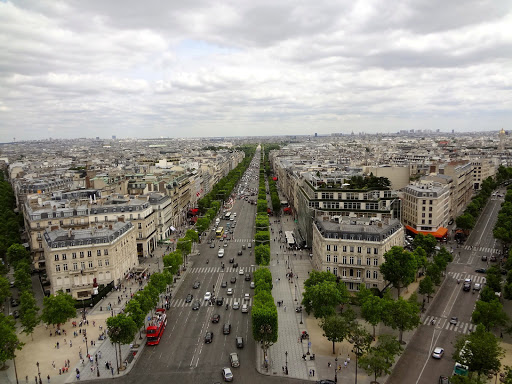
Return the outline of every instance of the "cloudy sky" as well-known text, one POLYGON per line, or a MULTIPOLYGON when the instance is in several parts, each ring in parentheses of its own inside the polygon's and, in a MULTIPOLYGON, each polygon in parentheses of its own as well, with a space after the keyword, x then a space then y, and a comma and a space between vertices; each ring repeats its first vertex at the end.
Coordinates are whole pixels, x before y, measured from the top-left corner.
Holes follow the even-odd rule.
POLYGON ((286 0, 176 1, 34 0, 0 1, 0 142, 38 138, 111 137, 183 137, 367 132, 395 132, 401 129, 433 129, 465 131, 512 129, 512 3, 508 0, 396 0, 392 1, 372 0, 286 0))

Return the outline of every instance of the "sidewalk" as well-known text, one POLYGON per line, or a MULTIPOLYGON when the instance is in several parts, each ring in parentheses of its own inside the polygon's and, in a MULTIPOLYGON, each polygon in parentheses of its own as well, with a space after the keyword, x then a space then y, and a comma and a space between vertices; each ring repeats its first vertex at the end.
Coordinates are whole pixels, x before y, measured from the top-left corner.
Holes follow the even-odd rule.
MULTIPOLYGON (((17 375, 19 383, 34 383, 40 372, 41 383, 48 383, 48 374, 50 378, 50 383, 63 384, 77 381, 77 368, 80 373, 80 381, 109 377, 115 377, 126 375, 135 364, 138 354, 142 352, 145 346, 145 336, 140 340, 138 335, 135 340, 140 342, 140 347, 131 349, 129 345, 121 345, 121 356, 123 363, 130 353, 136 353, 133 360, 127 365, 127 369, 117 372, 116 353, 119 354, 119 345, 115 349, 108 337, 103 340, 99 340, 100 333, 106 330, 106 319, 113 314, 119 314, 130 298, 130 294, 145 286, 147 279, 141 287, 136 281, 124 280, 122 289, 111 292, 94 307, 86 310, 88 322, 79 327, 79 323, 82 319, 81 310, 77 310, 77 316, 59 327, 64 332, 58 336, 54 335, 56 328, 51 326, 47 328, 42 324, 36 327, 32 337, 19 332, 18 337, 25 344, 22 350, 17 352, 16 361, 17 375), (106 369, 106 362, 110 362, 113 369, 106 369), (109 303, 112 304, 112 310, 107 312, 106 308, 109 303), (83 335, 82 331, 86 329, 87 346, 83 335), (92 364, 87 358, 87 352, 92 356, 92 364), (85 361, 81 364, 80 353, 85 361), (73 321, 77 323, 76 327, 71 326, 73 321), (35 363, 39 361, 39 368, 35 363), (66 367, 68 372, 63 372, 66 367), (75 337, 74 331, 78 333, 75 337)), ((163 267, 162 257, 166 252, 166 246, 158 246, 151 257, 140 259, 140 266, 147 266, 150 273, 156 272, 163 267)), ((16 383, 13 361, 7 361, 8 369, 0 372, 0 383, 16 383)), ((182 274, 170 292, 176 291, 180 286, 184 278, 182 274)), ((188 266, 193 265, 193 257, 188 257, 188 266)))

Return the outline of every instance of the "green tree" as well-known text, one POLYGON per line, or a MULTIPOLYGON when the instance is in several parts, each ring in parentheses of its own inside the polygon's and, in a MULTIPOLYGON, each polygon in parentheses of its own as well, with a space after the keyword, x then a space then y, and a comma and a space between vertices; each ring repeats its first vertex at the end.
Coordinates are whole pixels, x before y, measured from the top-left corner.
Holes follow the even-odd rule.
POLYGON ((122 363, 121 344, 126 345, 132 342, 137 331, 137 326, 133 319, 122 313, 115 316, 107 318, 107 333, 112 343, 118 343, 119 347, 119 365, 123 371, 124 366, 122 363))
POLYGON ((256 245, 260 245, 265 244, 269 245, 270 241, 270 233, 267 229, 267 231, 260 231, 256 232, 255 237, 255 239, 256 245))
POLYGON ((435 291, 434 286, 434 285, 430 276, 426 276, 420 281, 419 288, 419 293, 423 295, 426 295, 428 303, 431 296, 435 291))
POLYGON ((176 249, 180 251, 183 256, 186 256, 190 254, 191 253, 192 245, 192 241, 189 239, 183 238, 179 238, 176 245, 176 249))
POLYGON ((199 240, 199 235, 197 231, 193 229, 190 229, 186 231, 185 238, 190 240, 195 243, 197 243, 199 240))
POLYGON ((45 324, 59 326, 71 318, 76 317, 75 301, 72 296, 61 291, 60 291, 55 295, 51 295, 43 298, 43 309, 41 319, 45 324))
POLYGON ((385 315, 383 321, 385 325, 389 326, 393 329, 398 329, 399 333, 399 340, 401 344, 403 341, 403 331, 411 330, 417 327, 420 323, 419 310, 419 306, 417 302, 415 302, 416 298, 412 295, 413 300, 405 300, 400 297, 396 300, 385 300, 385 315))
POLYGON ((431 234, 423 235, 422 233, 418 233, 415 237, 413 243, 415 247, 421 247, 426 253, 428 257, 431 257, 435 252, 435 247, 437 246, 437 242, 436 238, 432 235, 431 234))
POLYGON ((486 331, 490 331, 493 328, 497 326, 505 326, 510 320, 507 315, 503 310, 503 306, 498 300, 494 300, 487 302, 480 300, 476 302, 476 307, 472 314, 472 319, 473 323, 477 324, 481 324, 485 327, 486 331))
POLYGON ((383 299, 372 294, 367 296, 365 300, 361 302, 361 315, 363 319, 373 326, 373 338, 375 339, 376 326, 381 322, 384 315, 385 307, 383 299))
POLYGON ((494 290, 487 286, 483 286, 485 287, 481 290, 480 296, 480 300, 482 301, 489 302, 493 301, 498 300, 498 299, 494 291, 494 290))
POLYGON ((421 269, 425 269, 428 263, 427 254, 425 250, 421 247, 416 247, 412 253, 415 257, 418 270, 421 269))
POLYGON ((3 369, 5 366, 5 362, 14 358, 16 350, 21 350, 23 345, 19 340, 16 333, 15 322, 12 317, 8 317, 1 313, 0 314, 0 360, 3 369))
POLYGON ((499 371, 501 364, 500 358, 505 354, 497 338, 491 333, 486 331, 484 325, 477 325, 476 330, 472 332, 468 335, 459 337, 455 344, 455 351, 452 357, 455 361, 468 366, 470 372, 476 372, 479 376, 486 375, 491 371, 499 371))
POLYGON ((208 218, 206 217, 199 217, 197 221, 195 227, 199 233, 203 233, 205 231, 209 228, 210 222, 208 218))
POLYGON ((349 332, 349 341, 353 346, 352 350, 356 357, 356 382, 357 380, 357 375, 358 359, 369 351, 373 338, 371 334, 360 324, 355 321, 349 332))
POLYGON ((139 330, 139 339, 142 339, 141 331, 145 324, 146 313, 142 311, 141 305, 139 301, 132 298, 125 306, 125 312, 134 322, 139 330))
POLYGON ((260 213, 266 213, 267 211, 267 202, 266 200, 262 200, 258 199, 257 204, 257 212, 260 213))
POLYGON ((261 265, 269 265, 270 261, 270 248, 269 244, 263 244, 255 246, 255 258, 256 264, 261 265))
POLYGON ((25 248, 25 247, 20 244, 12 244, 7 250, 7 260, 9 264, 10 264, 16 268, 17 263, 20 261, 26 261, 30 264, 30 254, 25 248))
POLYGON ((176 275, 178 272, 182 263, 183 263, 183 257, 181 251, 177 250, 163 257, 163 262, 165 270, 169 270, 172 275, 176 275))
POLYGON ((168 281, 164 274, 162 273, 153 273, 151 275, 149 283, 153 285, 156 288, 159 293, 165 292, 165 291, 167 287, 168 281))
POLYGON ((456 218, 456 223, 457 227, 465 231, 467 231, 473 229, 476 221, 475 217, 468 213, 464 213, 464 214, 456 218))
POLYGON ((373 374, 374 376, 374 383, 378 383, 377 378, 391 373, 391 368, 394 362, 395 356, 399 355, 403 350, 395 337, 388 335, 381 335, 379 339, 379 345, 375 347, 371 347, 367 353, 361 357, 358 363, 359 367, 363 368, 369 376, 373 374))
POLYGON ((438 285, 440 285, 441 281, 441 270, 440 270, 438 265, 434 263, 428 263, 427 265, 426 272, 426 276, 431 278, 433 284, 438 285))
POLYGON ((21 260, 17 262, 17 264, 14 273, 15 282, 16 286, 20 291, 31 290, 32 286, 32 282, 30 274, 30 267, 25 260, 21 260))
POLYGON ((311 311, 316 318, 321 318, 335 314, 335 308, 343 299, 342 294, 336 284, 337 283, 324 281, 313 286, 305 287, 302 303, 308 315, 311 311))
POLYGON ((1 276, 0 277, 0 303, 3 303, 10 295, 10 284, 8 280, 5 277, 1 276))
POLYGON ((23 327, 23 332, 31 336, 33 341, 32 335, 35 328, 39 323, 40 319, 38 315, 39 307, 37 307, 36 301, 32 292, 33 291, 23 291, 20 296, 20 313, 21 323, 23 327))
POLYGON ((278 320, 277 309, 275 306, 274 301, 270 293, 263 291, 255 295, 253 305, 251 312, 252 322, 252 329, 253 337, 256 342, 260 342, 264 353, 265 364, 268 364, 267 352, 269 347, 273 345, 278 339, 278 320))
POLYGON ((335 342, 342 342, 348 335, 350 328, 353 327, 353 322, 355 319, 355 315, 353 311, 346 311, 343 315, 336 314, 330 315, 325 317, 320 320, 320 327, 323 331, 323 335, 328 340, 332 342, 332 353, 335 354, 335 342))
POLYGON ((413 254, 398 246, 394 246, 387 252, 384 255, 385 262, 380 266, 380 270, 386 280, 390 282, 398 291, 398 296, 400 296, 400 290, 412 283, 415 279, 417 268, 416 260, 413 254))
POLYGON ((306 279, 304 283, 304 287, 307 288, 318 284, 325 281, 330 282, 336 282, 336 276, 330 272, 324 271, 318 271, 314 270, 310 272, 308 279, 306 279))

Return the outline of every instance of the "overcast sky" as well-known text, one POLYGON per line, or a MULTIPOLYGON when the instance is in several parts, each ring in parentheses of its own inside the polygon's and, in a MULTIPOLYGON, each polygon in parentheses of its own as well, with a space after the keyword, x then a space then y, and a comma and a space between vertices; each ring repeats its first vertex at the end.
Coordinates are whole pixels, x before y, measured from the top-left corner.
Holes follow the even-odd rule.
POLYGON ((433 129, 465 131, 512 129, 512 2, 508 0, 404 0, 384 1, 296 0, 168 1, 142 0, 0 1, 0 142, 39 138, 112 137, 182 137, 369 132, 395 132, 401 129, 433 129))

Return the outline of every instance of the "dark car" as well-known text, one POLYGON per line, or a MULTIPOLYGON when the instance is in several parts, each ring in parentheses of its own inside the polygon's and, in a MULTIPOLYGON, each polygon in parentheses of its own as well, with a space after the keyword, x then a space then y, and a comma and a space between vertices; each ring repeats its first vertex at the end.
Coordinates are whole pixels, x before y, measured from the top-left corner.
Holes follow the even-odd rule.
POLYGON ((18 310, 14 310, 12 314, 14 318, 19 318, 20 316, 19 312, 18 310))
POLYGON ((233 276, 230 280, 230 281, 232 284, 236 283, 236 276, 233 276))
POLYGON ((185 300, 186 303, 190 303, 192 301, 193 297, 193 295, 192 294, 188 294, 185 300))
POLYGON ((198 300, 194 301, 194 302, 192 306, 192 310, 199 310, 199 309, 201 305, 200 301, 198 300))
POLYGON ((236 337, 236 344, 237 348, 243 348, 244 346, 243 337, 236 337))
POLYGON ((448 225, 452 225, 454 221, 453 219, 450 219, 448 223, 448 225))
POLYGON ((225 281, 221 283, 221 287, 224 288, 228 287, 227 286, 227 281, 225 281))
POLYGON ((251 281, 251 275, 248 273, 246 273, 245 276, 245 281, 251 281))
POLYGON ((220 315, 218 314, 214 314, 212 317, 212 323, 219 323, 220 319, 220 315))
POLYGON ((226 334, 230 334, 231 328, 231 324, 227 323, 225 323, 223 327, 223 334, 228 335, 226 334))
POLYGON ((217 306, 221 306, 224 305, 224 298, 222 297, 218 297, 220 298, 217 298, 216 302, 217 306))
POLYGON ((234 258, 230 258, 229 261, 229 263, 234 263, 234 258))
POLYGON ((201 282, 197 281, 193 284, 193 289, 198 289, 200 287, 200 283, 201 282))
POLYGON ((205 337, 205 343, 211 343, 213 339, 213 333, 211 332, 206 332, 205 337))
POLYGON ((12 298, 11 297, 10 303, 11 307, 16 307, 20 304, 19 303, 16 299, 12 298))
POLYGON ((483 261, 487 261, 487 255, 482 255, 481 260, 483 261))
POLYGON ((243 254, 242 250, 239 250, 237 254, 239 255, 237 256, 241 256, 243 254))
POLYGON ((497 259, 495 255, 491 255, 490 257, 490 261, 492 262, 496 262, 497 260, 497 259))
POLYGON ((238 268, 238 263, 234 263, 233 266, 233 268, 238 268))
POLYGON ((486 273, 486 269, 484 268, 478 268, 480 269, 476 269, 475 272, 480 273, 486 273))

